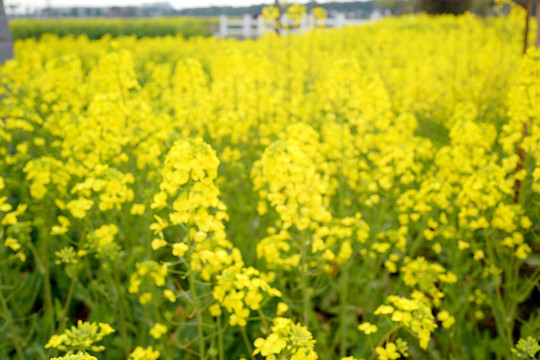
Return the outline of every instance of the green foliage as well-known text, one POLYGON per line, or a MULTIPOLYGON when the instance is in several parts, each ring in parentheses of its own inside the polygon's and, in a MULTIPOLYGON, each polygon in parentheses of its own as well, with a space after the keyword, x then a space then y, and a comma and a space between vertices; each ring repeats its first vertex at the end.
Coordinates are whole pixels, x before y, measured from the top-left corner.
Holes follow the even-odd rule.
POLYGON ((433 14, 449 13, 456 14, 460 14, 466 11, 470 8, 472 4, 472 0, 419 0, 419 5, 422 10, 428 13, 433 14))
POLYGON ((101 18, 83 19, 57 19, 53 20, 20 19, 11 20, 9 24, 11 29, 13 39, 40 38, 43 34, 50 33, 63 37, 63 36, 72 35, 76 36, 85 34, 89 39, 98 39, 109 33, 113 37, 130 35, 134 35, 138 38, 147 37, 154 37, 172 35, 182 35, 187 38, 195 36, 211 36, 213 27, 217 26, 217 20, 212 18, 176 17, 171 18, 153 18, 131 19, 105 19, 101 18))
POLYGON ((520 359, 535 359, 536 355, 540 350, 540 346, 537 340, 530 336, 525 339, 521 338, 518 342, 515 349, 512 349, 512 352, 516 354, 520 359))
POLYGON ((407 0, 377 0, 376 6, 381 9, 387 9, 391 10, 393 14, 405 13, 414 11, 415 5, 415 1, 407 0))
POLYGON ((485 15, 493 4, 494 0, 377 0, 375 5, 379 8, 384 9, 390 9, 394 14, 407 13, 418 11, 422 11, 432 14, 440 14, 444 13, 459 14, 469 11, 481 15, 485 15))

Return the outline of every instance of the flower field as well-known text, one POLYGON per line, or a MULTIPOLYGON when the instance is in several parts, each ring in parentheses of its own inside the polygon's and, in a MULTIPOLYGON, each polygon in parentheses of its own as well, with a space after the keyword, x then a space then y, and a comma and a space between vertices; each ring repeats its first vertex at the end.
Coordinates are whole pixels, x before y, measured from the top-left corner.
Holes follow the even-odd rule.
POLYGON ((59 36, 84 35, 91 39, 99 39, 107 34, 114 37, 121 36, 152 37, 172 35, 181 35, 187 38, 198 36, 211 36, 213 28, 218 26, 218 19, 210 18, 178 17, 162 18, 108 19, 97 18, 81 19, 71 19, 67 18, 61 19, 12 19, 9 23, 13 39, 39 38, 45 34, 55 34, 59 36))
POLYGON ((0 359, 122 359, 145 360, 166 359, 344 359, 536 359, 540 348, 540 50, 531 49, 523 56, 524 11, 516 5, 509 13, 479 19, 474 15, 388 18, 368 25, 334 30, 317 29, 302 35, 279 36, 271 33, 256 41, 171 37, 137 39, 133 37, 102 38, 45 36, 15 42, 16 58, 0 68, 0 359))

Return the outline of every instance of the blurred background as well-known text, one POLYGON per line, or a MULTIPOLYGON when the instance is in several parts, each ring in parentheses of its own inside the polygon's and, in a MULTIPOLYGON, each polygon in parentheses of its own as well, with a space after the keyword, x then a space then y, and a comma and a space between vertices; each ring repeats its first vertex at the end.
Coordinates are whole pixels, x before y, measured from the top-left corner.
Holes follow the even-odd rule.
MULTIPOLYGON (((143 17, 170 16, 217 16, 221 15, 238 16, 248 13, 253 14, 259 14, 264 6, 273 5, 287 6, 288 1, 226 0, 194 0, 150 1, 139 0, 107 1, 39 0, 3 0, 6 14, 11 18, 22 17, 143 17)), ((369 0, 357 1, 300 1, 311 7, 320 6, 326 9, 330 15, 337 13, 345 13, 348 18, 370 18, 375 14, 382 13, 386 15, 417 12, 440 13, 452 13, 457 14, 469 11, 485 16, 495 1, 489 0, 369 0)), ((515 1, 524 5, 526 0, 515 1)))

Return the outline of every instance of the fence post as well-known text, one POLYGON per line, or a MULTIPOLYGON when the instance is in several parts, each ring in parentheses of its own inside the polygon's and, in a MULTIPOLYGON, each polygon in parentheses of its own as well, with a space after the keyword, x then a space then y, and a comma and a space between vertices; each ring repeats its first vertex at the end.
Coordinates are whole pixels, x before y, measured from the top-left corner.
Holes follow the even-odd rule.
POLYGON ((300 27, 300 32, 303 33, 308 30, 308 17, 307 15, 303 15, 301 20, 300 27))
POLYGON ((221 38, 226 38, 228 34, 227 33, 227 18, 225 15, 221 15, 220 18, 220 28, 219 33, 221 38))
POLYGON ((245 14, 243 17, 243 34, 244 38, 250 38, 251 36, 251 17, 249 14, 245 14))
POLYGON ((336 26, 337 28, 341 28, 341 27, 345 26, 345 14, 343 13, 339 13, 336 18, 336 26))
POLYGON ((287 33, 285 29, 290 29, 289 24, 289 22, 286 16, 285 15, 281 15, 279 25, 280 23, 279 30, 279 34, 285 34, 287 33))
POLYGON ((259 16, 257 19, 257 36, 260 37, 264 34, 265 20, 261 17, 263 16, 259 16))

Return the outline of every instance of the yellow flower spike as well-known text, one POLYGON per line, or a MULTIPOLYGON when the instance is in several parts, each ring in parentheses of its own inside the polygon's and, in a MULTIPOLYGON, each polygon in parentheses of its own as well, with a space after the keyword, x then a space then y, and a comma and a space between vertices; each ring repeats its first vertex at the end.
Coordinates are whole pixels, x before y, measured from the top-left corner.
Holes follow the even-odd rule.
POLYGON ((271 334, 265 338, 257 338, 254 343, 255 347, 253 355, 261 354, 267 360, 276 359, 276 355, 287 358, 290 356, 290 358, 312 360, 318 359, 318 356, 313 349, 315 343, 310 332, 304 327, 299 324, 294 324, 290 319, 277 317, 273 321, 273 325, 271 329, 271 334))
POLYGON ((153 230, 155 235, 161 232, 166 228, 168 227, 168 222, 164 219, 156 215, 154 217, 156 221, 156 222, 151 224, 150 226, 150 230, 153 230))
POLYGON ((10 248, 11 250, 16 251, 20 249, 21 247, 20 243, 16 239, 8 237, 5 241, 4 244, 5 246, 10 248))
POLYGON ((174 303, 176 301, 176 297, 175 293, 171 290, 170 289, 166 289, 162 292, 166 299, 172 303, 174 303))
POLYGON ((144 305, 151 301, 152 299, 152 293, 148 292, 144 292, 139 298, 139 300, 140 304, 144 305))
POLYGON ((25 263, 27 258, 26 255, 21 251, 16 254, 16 255, 20 261, 24 263, 24 261, 25 263))
POLYGON ((60 215, 57 219, 60 225, 54 225, 51 229, 50 235, 62 235, 66 233, 69 229, 69 227, 71 223, 69 219, 67 217, 60 215))
POLYGON ((143 204, 133 204, 130 211, 130 214, 135 215, 142 215, 144 214, 146 210, 146 206, 143 204))
POLYGON ((76 200, 72 200, 67 203, 66 208, 70 211, 72 215, 76 218, 82 219, 86 216, 86 212, 91 209, 94 203, 92 200, 87 199, 83 198, 80 198, 76 200))
POLYGON ((474 315, 477 320, 481 320, 485 318, 485 315, 483 311, 479 310, 478 310, 476 311, 475 311, 474 315))
POLYGON ((61 335, 53 335, 45 346, 46 349, 53 348, 70 353, 76 351, 81 352, 92 351, 97 352, 105 350, 104 346, 94 344, 100 341, 106 336, 116 331, 108 324, 104 323, 84 322, 79 319, 77 325, 65 330, 61 335))
POLYGON ((160 353, 158 350, 154 350, 152 346, 150 346, 146 348, 140 347, 142 346, 137 346, 129 356, 129 360, 155 360, 159 359, 160 353))
POLYGON ((99 325, 101 331, 101 335, 104 336, 108 335, 115 332, 115 331, 109 324, 105 323, 101 323, 97 324, 99 325))
POLYGON ((397 359, 401 357, 400 353, 396 350, 398 350, 396 345, 395 344, 390 342, 391 343, 386 344, 386 347, 380 347, 380 346, 375 349, 376 352, 379 360, 392 360, 397 359))
POLYGON ((156 323, 150 330, 149 332, 152 337, 157 340, 158 339, 160 339, 166 332, 167 334, 168 329, 165 325, 158 323, 156 323))
POLYGON ((221 274, 217 276, 217 283, 213 290, 213 296, 218 302, 221 307, 227 310, 230 314, 229 322, 231 326, 239 325, 244 327, 247 323, 246 319, 250 314, 250 310, 257 310, 259 309, 265 294, 276 297, 280 296, 280 293, 261 278, 258 269, 232 266, 223 270, 221 274))
POLYGON ((187 251, 189 249, 187 245, 183 243, 174 243, 172 247, 172 254, 175 256, 182 257, 187 251))
POLYGON ((11 213, 6 214, 2 220, 1 224, 4 226, 14 225, 17 224, 18 221, 16 212, 9 212, 11 213))
POLYGON ((154 251, 166 246, 167 246, 168 242, 161 238, 156 238, 151 242, 151 246, 154 251))
POLYGON ((532 251, 532 250, 528 244, 523 244, 519 245, 515 252, 515 256, 520 259, 526 259, 528 256, 532 251))
POLYGON ((5 202, 7 201, 7 196, 2 196, 4 197, 0 197, 0 211, 3 212, 9 212, 12 208, 12 207, 9 203, 5 202))
POLYGON ((279 10, 277 7, 273 6, 267 6, 262 9, 262 17, 264 20, 269 22, 274 20, 278 18, 279 16, 279 10))
POLYGON ((286 303, 282 302, 279 302, 277 308, 276 313, 279 317, 280 316, 287 312, 289 308, 289 307, 286 303))
POLYGON ((373 334, 377 332, 378 330, 377 326, 368 322, 364 322, 358 326, 358 329, 363 332, 367 335, 373 334))
POLYGON ((324 8, 320 7, 316 7, 312 9, 311 12, 315 17, 318 20, 323 20, 327 18, 327 12, 324 8))
POLYGON ((436 234, 437 233, 433 230, 429 229, 425 229, 423 233, 425 239, 429 241, 433 240, 436 234))
POLYGON ((409 312, 405 312, 398 310, 397 310, 392 313, 392 315, 391 320, 395 322, 401 322, 407 325, 411 322, 412 318, 412 316, 409 312))
POLYGON ((454 317, 450 315, 448 311, 442 311, 437 314, 437 319, 442 322, 443 327, 447 329, 451 327, 455 322, 455 318, 454 317))
POLYGON ((51 337, 45 346, 45 349, 54 348, 60 348, 64 342, 67 338, 67 335, 63 334, 59 335, 55 335, 51 336, 51 337))
POLYGON ((394 310, 395 309, 391 306, 387 305, 381 305, 375 310, 374 314, 377 315, 383 314, 384 315, 391 314, 394 310))
POLYGON ((523 244, 524 240, 524 238, 522 234, 518 232, 516 232, 512 234, 512 238, 513 242, 515 245, 519 245, 523 244))
POLYGON ((419 340, 419 344, 422 349, 427 349, 430 339, 431 334, 429 330, 425 329, 421 329, 418 333, 419 340))
POLYGON ((523 229, 528 230, 532 225, 532 221, 526 216, 522 216, 520 220, 520 224, 523 229))
POLYGON ((87 353, 77 352, 79 353, 68 355, 67 355, 60 357, 56 357, 49 359, 52 360, 97 360, 97 358, 87 353))
POLYGON ((63 201, 59 199, 55 199, 54 201, 56 206, 61 210, 64 210, 66 207, 66 203, 63 201))
POLYGON ((221 307, 220 305, 216 303, 217 304, 213 304, 209 307, 209 311, 210 313, 213 317, 217 317, 221 316, 222 312, 221 307))
POLYGON ((450 272, 447 272, 449 273, 439 275, 439 280, 444 283, 452 284, 457 282, 457 276, 454 274, 450 272))
POLYGON ((483 251, 481 250, 477 250, 474 252, 473 259, 476 260, 480 260, 484 259, 485 256, 483 251))
POLYGON ((163 191, 158 193, 154 196, 153 203, 151 204, 151 208, 154 209, 161 209, 167 207, 167 193, 163 191))

